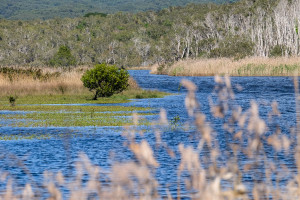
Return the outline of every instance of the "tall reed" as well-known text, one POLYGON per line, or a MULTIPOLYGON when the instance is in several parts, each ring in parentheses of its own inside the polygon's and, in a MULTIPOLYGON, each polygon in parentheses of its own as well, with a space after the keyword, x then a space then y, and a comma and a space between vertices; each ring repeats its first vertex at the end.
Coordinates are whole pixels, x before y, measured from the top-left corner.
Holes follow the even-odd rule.
POLYGON ((10 95, 20 95, 18 96, 27 95, 50 94, 67 94, 86 93, 89 91, 84 88, 80 79, 83 72, 83 68, 74 69, 70 71, 66 71, 62 69, 56 68, 38 68, 6 67, 2 67, 0 70, 0 87, 1 95, 5 96, 10 95))
POLYGON ((211 76, 218 75, 241 76, 292 76, 300 74, 300 57, 291 57, 287 58, 283 57, 277 58, 272 58, 252 57, 239 60, 233 60, 228 58, 208 59, 189 60, 179 61, 170 66, 162 66, 156 65, 152 66, 151 73, 158 74, 167 74, 173 76, 211 76))

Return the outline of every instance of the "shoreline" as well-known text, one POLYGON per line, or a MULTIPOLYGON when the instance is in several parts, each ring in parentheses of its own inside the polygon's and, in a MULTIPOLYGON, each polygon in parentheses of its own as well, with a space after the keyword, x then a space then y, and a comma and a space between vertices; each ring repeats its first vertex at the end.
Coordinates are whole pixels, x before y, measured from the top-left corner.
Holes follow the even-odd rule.
POLYGON ((171 65, 160 65, 156 64, 151 67, 150 74, 159 74, 173 76, 216 76, 214 75, 237 77, 256 77, 272 77, 272 76, 276 77, 299 76, 300 74, 300 57, 288 57, 290 58, 283 57, 273 58, 253 57, 236 60, 227 58, 207 59, 188 60, 184 60, 176 62, 171 65))

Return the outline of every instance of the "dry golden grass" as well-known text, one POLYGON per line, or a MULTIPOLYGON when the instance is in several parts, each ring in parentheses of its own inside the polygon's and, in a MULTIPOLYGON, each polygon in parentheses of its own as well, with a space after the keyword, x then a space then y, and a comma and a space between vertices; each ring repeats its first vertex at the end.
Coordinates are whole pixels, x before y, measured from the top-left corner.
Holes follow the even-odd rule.
POLYGON ((177 62, 170 66, 163 67, 156 65, 152 66, 151 73, 156 74, 162 73, 167 74, 173 76, 211 76, 218 75, 241 76, 292 76, 300 74, 300 57, 294 57, 284 58, 286 57, 274 58, 252 57, 239 60, 234 60, 227 58, 209 59, 187 60, 177 62))
POLYGON ((150 66, 141 66, 137 67, 128 67, 127 70, 151 70, 152 67, 150 66))
MULTIPOLYGON (((35 68, 37 69, 41 69, 42 78, 37 78, 31 74, 13 73, 9 74, 0 72, 0 89, 1 93, 0 96, 16 95, 18 96, 31 95, 70 94, 70 95, 77 94, 90 94, 89 90, 83 86, 81 79, 82 75, 89 67, 85 66, 86 67, 77 67, 71 70, 63 70, 59 68, 35 68), (46 74, 50 74, 50 78, 43 78, 46 74), (51 76, 51 74, 60 74, 57 76, 51 76)), ((130 76, 129 83, 130 89, 139 89, 139 87, 135 80, 130 76)), ((29 69, 22 67, 10 67, 13 69, 29 69)))
POLYGON ((45 79, 39 79, 29 74, 23 74, 13 73, 9 75, 8 74, 0 73, 0 86, 1 96, 14 95, 22 96, 23 95, 61 94, 73 94, 84 93, 89 92, 83 85, 80 79, 84 71, 84 68, 79 68, 69 71, 63 71, 62 69, 46 68, 40 68, 44 76, 47 73, 51 74, 56 73, 60 74, 56 77, 52 77, 45 79))

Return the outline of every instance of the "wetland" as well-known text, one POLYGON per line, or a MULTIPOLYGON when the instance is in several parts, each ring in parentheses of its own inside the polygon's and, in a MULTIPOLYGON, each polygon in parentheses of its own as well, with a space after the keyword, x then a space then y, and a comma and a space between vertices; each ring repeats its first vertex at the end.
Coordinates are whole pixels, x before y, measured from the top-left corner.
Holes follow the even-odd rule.
MULTIPOLYGON (((261 184, 268 188, 269 193, 259 193, 265 197, 271 197, 277 189, 276 181, 284 194, 287 190, 287 183, 292 182, 297 174, 297 160, 295 159, 297 142, 295 88, 292 77, 232 77, 229 84, 228 79, 219 77, 176 77, 150 74, 148 70, 131 70, 130 74, 145 92, 156 90, 168 95, 142 99, 132 98, 124 99, 113 97, 108 102, 101 99, 94 103, 86 97, 80 97, 81 101, 71 100, 61 94, 61 100, 50 101, 44 97, 44 104, 40 104, 33 98, 24 95, 17 98, 15 106, 10 106, 7 99, 2 98, 1 112, 0 141, 2 153, 1 165, 3 171, 8 173, 8 177, 13 178, 13 188, 23 188, 29 183, 37 198, 47 198, 54 195, 50 190, 39 185, 45 181, 45 171, 51 174, 48 178, 61 174, 65 179, 64 185, 58 186, 57 180, 51 179, 64 199, 70 198, 79 190, 88 197, 96 194, 113 198, 125 197, 129 199, 142 197, 161 198, 169 197, 187 199, 194 197, 198 194, 186 184, 194 184, 195 179, 202 175, 203 170, 207 172, 206 178, 200 185, 206 182, 207 188, 214 189, 213 183, 220 177, 221 182, 217 183, 223 195, 227 191, 252 199, 252 191, 261 184), (91 179, 101 183, 103 190, 91 191, 88 184, 91 179), (78 180, 79 170, 85 169, 84 176, 79 177, 81 183, 74 188, 68 187, 78 180), (279 166, 273 169, 271 178, 265 170, 272 164, 279 166), (106 191, 116 191, 114 185, 122 188, 123 193, 106 193, 106 191), (129 185, 139 183, 138 189, 151 188, 150 192, 139 190, 129 185), (99 176, 93 177, 94 166, 100 168, 99 176), (274 141, 286 141, 276 146, 274 141), (130 174, 138 179, 132 179, 125 174, 130 174), (18 162, 23 164, 16 166, 12 164, 18 162), (244 125, 240 120, 245 118, 244 125), (194 104, 193 97, 198 103, 194 104), (242 188, 237 191, 236 186, 242 188), (261 129, 254 128, 260 125, 261 129), (240 117, 231 118, 236 115, 240 117)), ((1 190, 6 190, 4 185, 1 190)))

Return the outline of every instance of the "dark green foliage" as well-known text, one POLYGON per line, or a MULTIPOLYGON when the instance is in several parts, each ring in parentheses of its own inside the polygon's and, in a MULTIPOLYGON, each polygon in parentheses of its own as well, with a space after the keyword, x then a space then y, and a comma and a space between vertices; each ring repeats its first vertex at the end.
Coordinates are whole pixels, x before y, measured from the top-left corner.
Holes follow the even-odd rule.
POLYGON ((284 55, 285 47, 281 45, 275 45, 272 49, 271 47, 270 53, 269 53, 271 57, 279 57, 284 55))
POLYGON ((108 97, 113 95, 113 94, 121 92, 127 88, 128 86, 129 73, 124 69, 121 69, 113 65, 102 64, 98 64, 92 69, 86 71, 83 75, 81 79, 83 83, 83 85, 89 89, 90 91, 94 92, 94 98, 92 99, 96 100, 99 97, 108 97))
POLYGON ((160 26, 149 26, 147 29, 147 33, 150 38, 154 40, 156 40, 161 39, 159 38, 166 34, 165 29, 164 29, 160 26))
POLYGON ((15 104, 17 97, 11 96, 9 96, 8 99, 11 107, 14 107, 15 105, 15 104))
POLYGON ((76 65, 76 61, 74 56, 71 53, 71 51, 69 47, 67 46, 60 46, 59 50, 58 51, 53 57, 50 61, 49 64, 52 66, 61 66, 63 67, 72 66, 76 65))
POLYGON ((86 26, 87 28, 87 23, 83 21, 79 21, 77 26, 76 27, 76 28, 81 30, 85 28, 86 26))
POLYGON ((47 80, 51 78, 56 78, 60 76, 62 74, 59 72, 44 72, 39 68, 32 68, 34 67, 27 68, 9 67, 0 67, 0 74, 5 77, 8 77, 12 83, 14 81, 13 78, 13 77, 17 77, 20 75, 31 77, 36 80, 46 81, 47 80))
POLYGON ((129 32, 125 31, 123 31, 121 32, 117 34, 116 34, 115 38, 119 41, 124 42, 129 41, 133 36, 133 34, 129 32))
POLYGON ((245 56, 249 56, 253 55, 253 49, 254 45, 251 41, 251 40, 246 37, 242 36, 236 36, 230 36, 225 39, 224 40, 220 45, 220 47, 218 48, 213 49, 210 54, 210 57, 230 57, 236 59, 241 59, 247 57, 245 56))
POLYGON ((107 14, 103 13, 93 12, 92 13, 88 13, 83 16, 85 17, 96 16, 107 17, 107 14))

